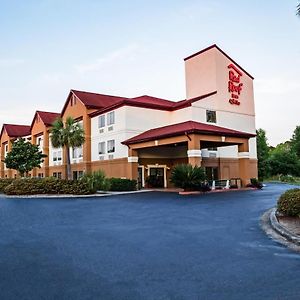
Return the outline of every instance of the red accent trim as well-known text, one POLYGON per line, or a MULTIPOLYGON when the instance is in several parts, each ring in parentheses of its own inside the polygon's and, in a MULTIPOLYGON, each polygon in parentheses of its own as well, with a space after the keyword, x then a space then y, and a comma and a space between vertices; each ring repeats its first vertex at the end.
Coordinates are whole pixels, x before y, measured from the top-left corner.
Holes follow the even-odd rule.
POLYGON ((214 48, 218 49, 221 53, 231 61, 237 66, 244 72, 252 79, 254 79, 255 78, 251 75, 237 63, 227 54, 215 44, 214 44, 210 46, 185 58, 184 57, 184 61, 185 61, 203 53, 213 48, 214 48))
POLYGON ((158 139, 177 136, 182 135, 187 135, 193 133, 199 133, 208 135, 210 134, 222 136, 229 136, 247 138, 255 137, 257 135, 253 134, 247 133, 234 130, 214 125, 206 124, 198 122, 192 121, 187 121, 185 122, 179 123, 149 130, 127 140, 122 142, 122 144, 127 145, 149 141, 157 140, 158 139))

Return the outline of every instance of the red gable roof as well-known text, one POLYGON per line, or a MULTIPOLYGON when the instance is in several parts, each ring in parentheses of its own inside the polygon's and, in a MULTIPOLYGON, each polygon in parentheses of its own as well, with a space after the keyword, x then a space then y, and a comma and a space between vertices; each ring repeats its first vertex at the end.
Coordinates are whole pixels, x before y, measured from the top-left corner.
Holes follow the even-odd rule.
POLYGON ((207 134, 221 135, 247 138, 254 137, 257 135, 238 131, 214 125, 206 124, 198 122, 192 121, 188 121, 184 122, 166 126, 157 128, 146 131, 143 133, 129 139, 121 143, 127 145, 154 140, 186 134, 196 133, 207 134))
POLYGON ((49 112, 40 111, 36 111, 36 112, 32 121, 31 126, 31 130, 32 128, 35 120, 37 116, 38 115, 44 124, 47 127, 52 125, 55 120, 59 117, 60 117, 60 115, 59 113, 49 112))
POLYGON ((9 137, 22 137, 31 135, 31 127, 26 125, 21 125, 7 124, 3 124, 2 130, 1 132, 1 136, 2 136, 4 129, 5 129, 9 137))
POLYGON ((215 90, 214 92, 197 97, 192 99, 179 101, 179 102, 172 101, 160 98, 150 96, 146 95, 138 97, 132 98, 124 98, 120 101, 112 105, 108 105, 90 114, 91 118, 101 114, 105 112, 125 105, 129 106, 149 108, 150 109, 154 109, 170 111, 181 109, 185 107, 191 106, 192 103, 211 96, 217 93, 215 90))

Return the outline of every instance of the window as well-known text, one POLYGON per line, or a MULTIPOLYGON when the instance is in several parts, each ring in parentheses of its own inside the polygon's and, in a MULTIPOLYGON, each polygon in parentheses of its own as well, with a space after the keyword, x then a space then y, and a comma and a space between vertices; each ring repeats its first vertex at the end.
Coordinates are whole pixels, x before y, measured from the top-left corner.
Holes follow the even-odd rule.
POLYGON ((81 146, 82 147, 78 147, 72 148, 72 157, 73 159, 82 158, 83 156, 83 147, 81 146))
POLYGON ((62 159, 62 151, 57 151, 57 161, 61 161, 62 159))
POLYGON ((99 115, 98 122, 98 128, 101 128, 105 127, 105 115, 101 115, 100 117, 99 115))
POLYGON ((40 146, 41 146, 42 140, 42 138, 40 136, 37 141, 37 145, 40 146))
POLYGON ((206 121, 210 123, 216 123, 217 119, 216 121, 216 111, 207 110, 206 113, 206 119, 207 119, 206 121))
POLYGON ((211 147, 207 149, 209 150, 207 151, 217 151, 217 147, 211 147))
POLYGON ((60 179, 62 178, 62 173, 60 172, 57 173, 57 178, 60 179))
POLYGON ((107 153, 111 153, 115 152, 115 140, 109 140, 107 143, 107 153))
POLYGON ((105 154, 105 142, 100 142, 98 145, 99 156, 100 155, 105 154))
POLYGON ((115 124, 115 113, 114 111, 107 114, 107 125, 111 125, 115 124))
POLYGON ((76 96, 74 95, 72 95, 70 103, 72 107, 73 106, 76 105, 76 96))
POLYGON ((57 173, 55 171, 53 174, 54 179, 55 178, 57 178, 57 173))

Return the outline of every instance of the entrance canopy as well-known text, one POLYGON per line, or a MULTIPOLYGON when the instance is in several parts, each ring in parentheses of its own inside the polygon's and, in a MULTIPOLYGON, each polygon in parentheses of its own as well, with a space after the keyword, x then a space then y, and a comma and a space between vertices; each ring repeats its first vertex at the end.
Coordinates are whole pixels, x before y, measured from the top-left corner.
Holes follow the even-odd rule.
MULTIPOLYGON (((203 166, 202 153, 203 149, 236 145, 238 148, 237 159, 233 162, 224 161, 227 165, 231 163, 230 167, 236 178, 241 178, 244 185, 248 184, 251 177, 256 177, 256 173, 250 166, 249 139, 257 135, 254 134, 238 131, 222 127, 193 121, 189 121, 157 128, 146 131, 121 143, 128 146, 128 161, 132 166, 133 171, 138 165, 147 166, 156 165, 170 167, 170 168, 178 163, 188 163, 192 165, 203 166)), ((224 167, 224 177, 228 177, 230 172, 224 167)))
MULTIPOLYGON (((123 142, 122 143, 128 146, 130 145, 143 143, 153 141, 157 141, 163 139, 175 137, 184 135, 188 137, 190 134, 213 135, 213 136, 230 137, 248 139, 257 135, 234 130, 214 125, 206 124, 198 122, 192 121, 187 121, 185 122, 179 123, 149 130, 142 133, 123 142)), ((223 143, 225 147, 230 142, 223 139, 212 139, 214 140, 207 139, 203 139, 207 143, 201 144, 201 148, 205 148, 210 147, 210 142, 215 146, 222 146, 223 143), (215 144, 219 141, 218 145, 215 144)), ((232 144, 237 144, 235 139, 232 144)))

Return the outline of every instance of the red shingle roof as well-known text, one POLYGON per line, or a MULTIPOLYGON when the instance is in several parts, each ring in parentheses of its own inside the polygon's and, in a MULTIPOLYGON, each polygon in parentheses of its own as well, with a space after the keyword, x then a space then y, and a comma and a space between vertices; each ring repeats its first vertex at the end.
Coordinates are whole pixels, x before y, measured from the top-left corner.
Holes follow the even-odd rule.
MULTIPOLYGON (((103 113, 110 110, 115 109, 124 105, 132 106, 137 107, 142 107, 152 109, 171 111, 177 110, 182 108, 190 106, 194 102, 211 96, 217 93, 216 91, 188 100, 184 100, 177 102, 151 96, 145 95, 133 98, 119 98, 119 100, 112 104, 109 98, 105 101, 105 98, 103 98, 104 95, 99 99, 105 106, 95 112, 91 113, 90 116, 93 117, 103 113)), ((106 97, 110 97, 112 96, 104 96, 106 97)), ((85 92, 84 92, 86 94, 90 94, 85 92)), ((97 98, 95 97, 94 101, 97 98)), ((93 94, 96 95, 98 94, 93 94)))
POLYGON ((149 141, 170 137, 186 134, 196 133, 205 134, 209 134, 225 136, 230 136, 248 138, 256 136, 253 134, 238 131, 214 125, 206 124, 198 122, 192 121, 187 121, 180 123, 171 125, 157 128, 146 131, 121 143, 127 145, 136 143, 149 141))
POLYGON ((43 122, 46 126, 51 126, 56 119, 60 117, 60 113, 47 112, 41 111, 39 111, 35 112, 38 114, 43 122))
POLYGON ((4 129, 5 129, 9 137, 22 137, 31 135, 31 127, 26 125, 21 125, 7 124, 3 124, 2 130, 1 132, 1 136, 2 134, 4 129))
POLYGON ((114 105, 122 101, 127 98, 116 96, 115 96, 100 94, 88 92, 74 90, 70 90, 83 102, 83 104, 89 108, 104 108, 108 106, 114 105))

